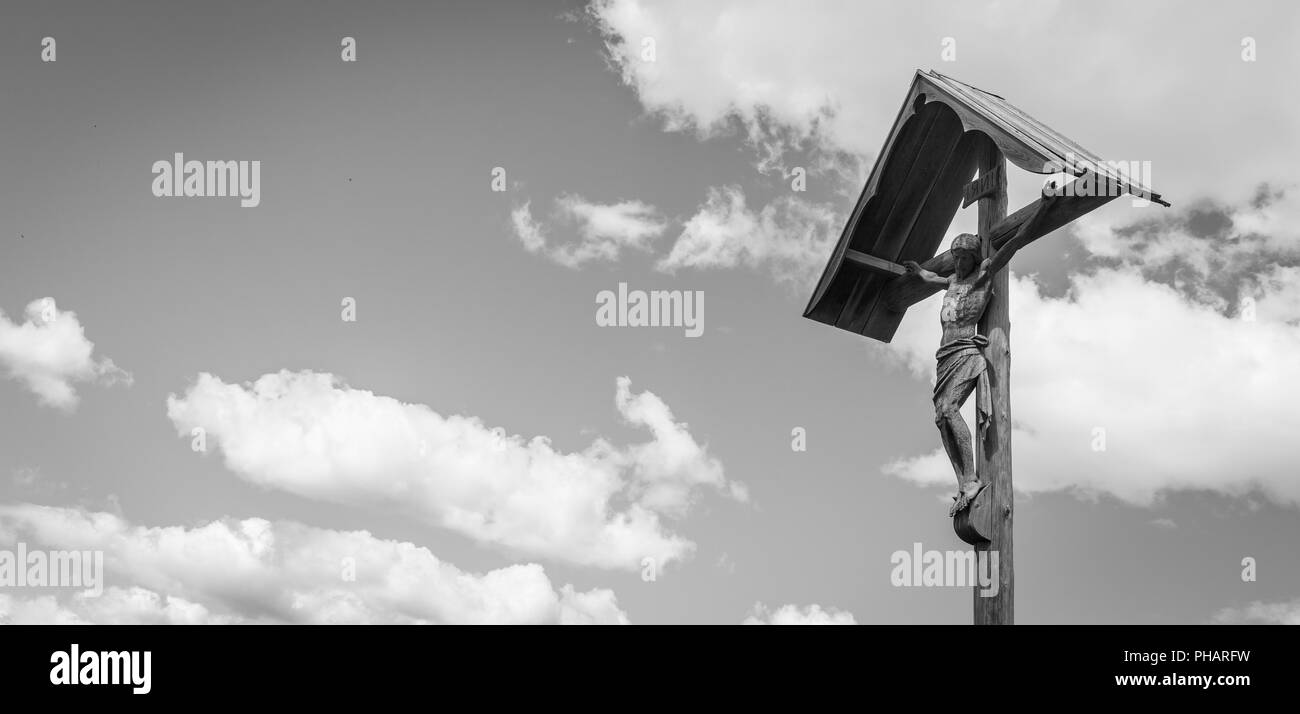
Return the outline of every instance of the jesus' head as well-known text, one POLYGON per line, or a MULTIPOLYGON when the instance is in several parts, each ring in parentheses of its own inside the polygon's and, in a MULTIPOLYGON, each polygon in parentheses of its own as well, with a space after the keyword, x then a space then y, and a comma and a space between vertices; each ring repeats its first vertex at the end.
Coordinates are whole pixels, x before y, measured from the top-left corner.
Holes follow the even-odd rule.
POLYGON ((955 260, 955 272, 960 278, 968 275, 978 266, 981 248, 981 242, 978 236, 968 233, 963 233, 954 238, 951 246, 951 250, 955 260))

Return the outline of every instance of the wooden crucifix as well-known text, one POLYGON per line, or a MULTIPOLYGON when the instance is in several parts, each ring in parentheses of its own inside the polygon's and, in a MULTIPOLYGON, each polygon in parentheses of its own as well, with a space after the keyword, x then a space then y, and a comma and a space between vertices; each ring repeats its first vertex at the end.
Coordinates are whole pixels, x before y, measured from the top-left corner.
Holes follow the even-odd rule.
POLYGON ((1013 624, 1014 616, 1013 522, 1014 509, 1011 450, 1009 261, 1018 249, 1125 193, 1168 206, 1152 191, 997 96, 937 73, 918 71, 894 126, 804 314, 812 319, 888 343, 909 306, 941 290, 945 292, 941 315, 942 336, 936 358, 935 421, 956 476, 959 490, 949 511, 956 535, 982 555, 996 551, 998 587, 989 597, 978 583, 974 588, 974 624, 1013 624), (1079 178, 1067 186, 1046 185, 1041 198, 1007 217, 1007 161, 1032 172, 1073 174, 1079 178), (958 208, 978 201, 978 235, 957 235, 948 251, 934 255, 958 208), (958 411, 972 393, 977 400, 974 436, 958 411))

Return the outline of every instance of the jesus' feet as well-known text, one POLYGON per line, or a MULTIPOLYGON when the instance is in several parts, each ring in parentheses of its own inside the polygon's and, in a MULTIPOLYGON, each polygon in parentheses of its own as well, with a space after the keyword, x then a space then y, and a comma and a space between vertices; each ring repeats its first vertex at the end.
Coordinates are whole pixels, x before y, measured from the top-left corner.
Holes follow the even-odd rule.
POLYGON ((959 494, 949 511, 949 517, 953 517, 958 513, 967 508, 987 485, 985 482, 974 480, 963 483, 959 494))
POLYGON ((960 511, 968 507, 969 501, 964 494, 959 494, 959 496, 954 498, 954 502, 950 507, 948 514, 950 518, 955 516, 960 511))

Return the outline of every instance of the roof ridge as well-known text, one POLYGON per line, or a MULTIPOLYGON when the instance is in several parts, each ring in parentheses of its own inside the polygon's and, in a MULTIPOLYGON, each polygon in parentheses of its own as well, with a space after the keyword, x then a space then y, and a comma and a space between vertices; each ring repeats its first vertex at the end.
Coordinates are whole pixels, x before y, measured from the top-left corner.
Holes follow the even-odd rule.
POLYGON ((955 83, 989 96, 994 97, 1005 102, 1008 101, 1006 98, 957 79, 956 78, 939 72, 931 68, 930 73, 945 80, 955 83))

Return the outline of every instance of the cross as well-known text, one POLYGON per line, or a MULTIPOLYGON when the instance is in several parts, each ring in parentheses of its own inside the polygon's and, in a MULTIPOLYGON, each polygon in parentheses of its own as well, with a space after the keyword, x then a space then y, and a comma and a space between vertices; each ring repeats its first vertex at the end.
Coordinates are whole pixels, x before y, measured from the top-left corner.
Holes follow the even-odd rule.
POLYGON ((978 554, 997 552, 999 586, 993 596, 983 597, 978 582, 974 587, 974 624, 1010 624, 1014 623, 1013 499, 1010 384, 1009 256, 1018 249, 1126 193, 1166 206, 1165 201, 1114 163, 1104 161, 997 96, 937 73, 918 70, 892 129, 803 316, 889 343, 909 306, 947 288, 941 368, 951 381, 934 395, 939 426, 961 486, 952 514, 954 532, 978 554), (1045 188, 1045 196, 1007 216, 1007 162, 1034 173, 1075 175, 1073 183, 1045 188), (960 204, 978 203, 978 237, 940 254, 935 254, 960 204), (984 439, 977 424, 972 450, 959 436, 968 429, 951 402, 967 398, 975 381, 974 397, 989 408, 984 439), (974 332, 962 317, 982 303, 986 301, 974 332), (976 242, 980 258, 1001 257, 970 267, 976 242), (966 468, 961 453, 972 462, 966 468))

